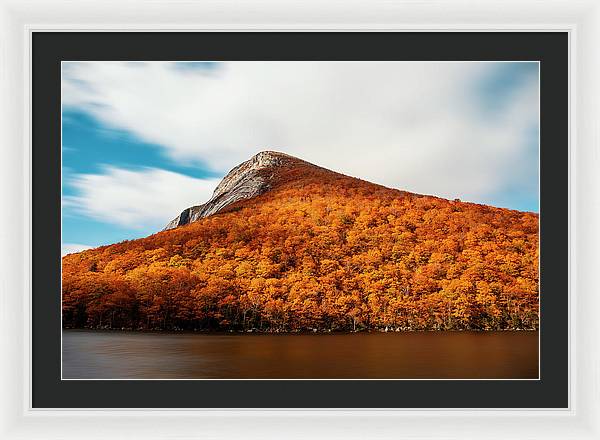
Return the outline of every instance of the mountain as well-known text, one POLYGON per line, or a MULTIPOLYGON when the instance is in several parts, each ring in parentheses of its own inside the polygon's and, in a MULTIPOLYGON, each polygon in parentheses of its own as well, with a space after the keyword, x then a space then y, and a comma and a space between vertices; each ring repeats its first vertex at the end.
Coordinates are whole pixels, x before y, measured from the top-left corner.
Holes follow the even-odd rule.
POLYGON ((392 189, 340 174, 281 153, 266 151, 237 166, 223 179, 208 202, 186 209, 162 231, 148 237, 63 256, 63 326, 68 327, 166 329, 294 331, 369 330, 537 329, 539 325, 538 261, 539 257, 538 215, 392 189))
POLYGON ((255 197, 281 184, 285 179, 285 175, 295 169, 317 168, 316 166, 282 153, 271 151, 262 151, 246 161, 232 169, 217 186, 210 200, 204 204, 187 208, 177 217, 167 224, 164 230, 170 229, 199 220, 213 214, 238 201, 255 197))

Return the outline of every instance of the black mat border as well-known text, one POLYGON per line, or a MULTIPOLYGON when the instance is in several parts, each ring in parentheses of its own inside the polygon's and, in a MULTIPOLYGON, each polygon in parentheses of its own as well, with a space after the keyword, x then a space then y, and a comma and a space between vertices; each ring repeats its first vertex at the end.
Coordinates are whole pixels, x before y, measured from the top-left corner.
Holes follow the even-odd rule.
POLYGON ((203 33, 171 32, 34 32, 32 37, 33 155, 33 327, 33 408, 416 408, 565 408, 568 404, 568 34, 564 32, 442 32, 438 33, 360 32, 272 32, 262 33, 217 32, 203 33), (541 355, 541 380, 465 381, 461 380, 419 381, 354 380, 330 381, 222 381, 60 381, 60 64, 61 60, 438 60, 537 60, 541 62, 541 355))

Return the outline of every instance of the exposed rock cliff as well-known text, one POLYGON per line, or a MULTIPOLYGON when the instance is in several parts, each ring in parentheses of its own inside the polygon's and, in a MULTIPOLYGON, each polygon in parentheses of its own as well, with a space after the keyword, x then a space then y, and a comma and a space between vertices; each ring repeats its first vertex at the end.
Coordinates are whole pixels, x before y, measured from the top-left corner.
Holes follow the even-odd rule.
POLYGON ((223 179, 216 188, 210 200, 203 204, 187 208, 178 216, 166 225, 165 230, 172 229, 179 226, 187 224, 216 213, 235 202, 257 196, 269 190, 276 182, 281 168, 289 167, 295 163, 307 163, 296 158, 282 153, 270 151, 263 151, 232 169, 223 179))

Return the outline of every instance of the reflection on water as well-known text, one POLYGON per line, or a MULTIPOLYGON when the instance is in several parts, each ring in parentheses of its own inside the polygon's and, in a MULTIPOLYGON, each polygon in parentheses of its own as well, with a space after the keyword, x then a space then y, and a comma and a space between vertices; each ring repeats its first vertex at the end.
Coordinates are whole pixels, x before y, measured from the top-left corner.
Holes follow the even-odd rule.
POLYGON ((538 378, 538 332, 422 332, 288 335, 278 334, 227 334, 157 333, 63 330, 63 378, 256 378, 408 378, 538 378))

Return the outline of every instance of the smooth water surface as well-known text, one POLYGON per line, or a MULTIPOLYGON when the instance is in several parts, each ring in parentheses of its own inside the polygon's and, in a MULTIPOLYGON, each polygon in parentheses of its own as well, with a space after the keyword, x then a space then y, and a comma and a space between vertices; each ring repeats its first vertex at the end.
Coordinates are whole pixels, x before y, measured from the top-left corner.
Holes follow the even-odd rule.
POLYGON ((329 334, 242 334, 164 333, 110 331, 63 330, 63 379, 82 378, 177 378, 186 379, 195 378, 342 378, 346 379, 375 378, 538 378, 538 332, 529 331, 479 332, 421 332, 329 334))

